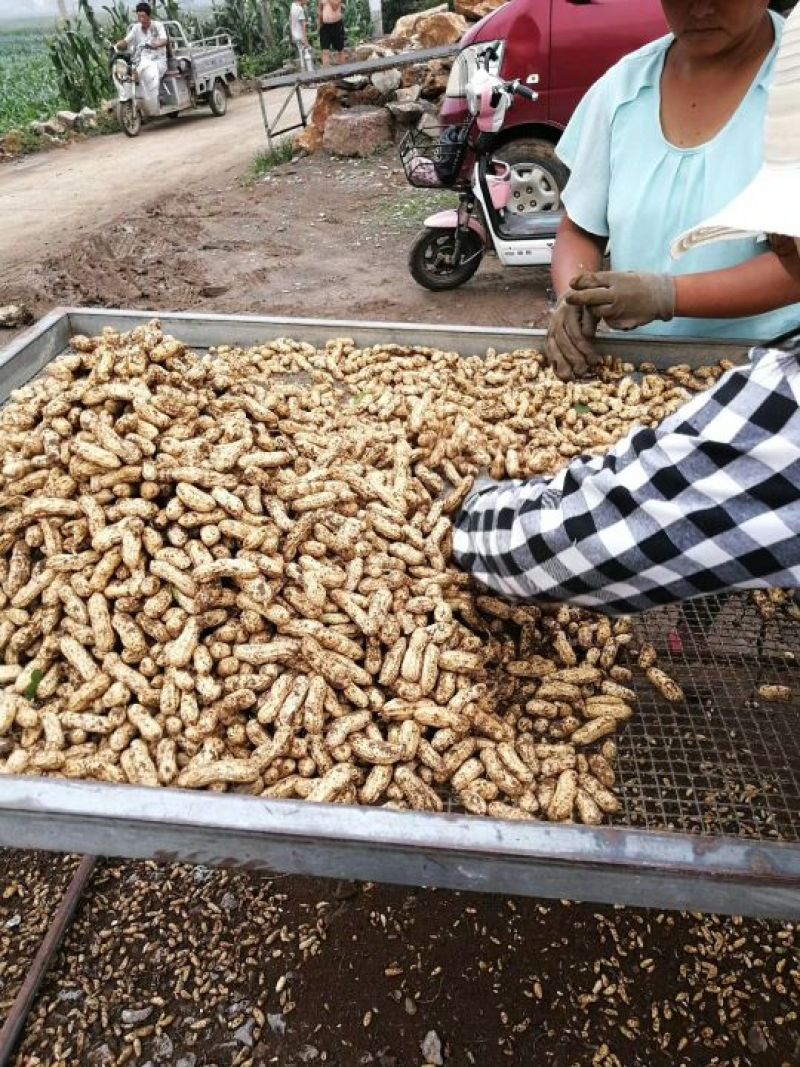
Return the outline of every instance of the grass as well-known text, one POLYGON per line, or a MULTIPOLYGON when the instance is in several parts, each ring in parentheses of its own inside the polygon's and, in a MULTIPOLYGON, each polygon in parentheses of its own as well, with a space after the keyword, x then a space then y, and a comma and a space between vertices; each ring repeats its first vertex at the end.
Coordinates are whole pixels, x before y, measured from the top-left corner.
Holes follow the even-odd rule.
POLYGON ((294 156, 292 138, 286 138, 276 143, 274 147, 258 154, 251 164, 245 177, 245 184, 253 184, 262 179, 275 168, 290 162, 294 156))
POLYGON ((429 215, 439 211, 456 207, 458 203, 458 195, 450 190, 426 190, 409 187, 395 196, 381 200, 376 212, 377 219, 384 227, 400 231, 419 227, 429 215))
POLYGON ((22 129, 33 120, 44 120, 66 105, 60 95, 55 75, 47 49, 47 34, 41 30, 26 30, 0 31, 0 136, 13 128, 22 129))

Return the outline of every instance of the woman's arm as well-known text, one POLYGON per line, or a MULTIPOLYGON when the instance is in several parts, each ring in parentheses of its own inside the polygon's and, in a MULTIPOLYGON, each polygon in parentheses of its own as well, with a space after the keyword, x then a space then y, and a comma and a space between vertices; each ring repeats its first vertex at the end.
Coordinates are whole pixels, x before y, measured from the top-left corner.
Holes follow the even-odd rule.
POLYGON ((698 318, 726 318, 747 317, 770 312, 800 301, 800 286, 791 278, 782 265, 778 256, 769 251, 736 267, 710 272, 675 277, 675 316, 698 318))
POLYGON ((596 271, 601 267, 607 239, 596 235, 580 227, 565 215, 559 227, 553 253, 551 270, 554 287, 557 297, 561 297, 569 290, 572 279, 577 275, 587 271, 596 271))

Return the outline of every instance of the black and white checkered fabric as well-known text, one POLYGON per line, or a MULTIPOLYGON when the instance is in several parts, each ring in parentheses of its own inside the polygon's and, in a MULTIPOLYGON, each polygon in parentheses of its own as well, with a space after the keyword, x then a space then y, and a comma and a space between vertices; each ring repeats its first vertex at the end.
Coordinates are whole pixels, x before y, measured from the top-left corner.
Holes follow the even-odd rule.
POLYGON ((748 365, 728 371, 710 391, 698 395, 658 427, 635 430, 603 456, 576 459, 551 479, 497 483, 470 496, 455 522, 454 552, 457 563, 492 590, 510 599, 566 601, 616 614, 638 613, 660 605, 736 588, 800 587, 800 343, 796 339, 784 349, 753 349, 748 365))

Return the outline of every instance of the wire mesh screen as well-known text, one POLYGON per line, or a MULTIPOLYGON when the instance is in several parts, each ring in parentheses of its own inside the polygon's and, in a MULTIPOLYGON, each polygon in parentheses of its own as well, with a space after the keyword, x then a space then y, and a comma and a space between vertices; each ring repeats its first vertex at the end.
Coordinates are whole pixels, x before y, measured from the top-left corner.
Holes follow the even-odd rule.
POLYGON ((766 622, 746 595, 701 600, 648 614, 635 621, 638 634, 658 649, 660 666, 682 686, 686 702, 668 704, 642 677, 635 682, 640 700, 637 713, 619 737, 621 792, 624 808, 616 822, 649 829, 791 841, 800 841, 800 623, 783 614, 766 622), (768 683, 794 687, 792 703, 767 703, 758 696, 758 688, 768 683))

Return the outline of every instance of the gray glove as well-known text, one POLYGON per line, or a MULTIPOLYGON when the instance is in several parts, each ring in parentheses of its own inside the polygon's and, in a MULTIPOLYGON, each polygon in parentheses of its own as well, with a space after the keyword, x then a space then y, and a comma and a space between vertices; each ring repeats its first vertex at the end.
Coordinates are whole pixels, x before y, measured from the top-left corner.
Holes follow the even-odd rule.
POLYGON ((618 330, 631 330, 657 320, 669 321, 675 317, 675 280, 670 274, 607 271, 603 272, 585 273, 572 280, 570 290, 565 298, 570 306, 591 311, 599 319, 603 319, 610 328, 618 330))
POLYGON ((600 360, 600 356, 593 342, 597 329, 598 319, 590 309, 571 305, 570 299, 571 291, 560 299, 552 314, 545 343, 545 354, 556 374, 564 382, 586 374, 590 368, 600 360))

